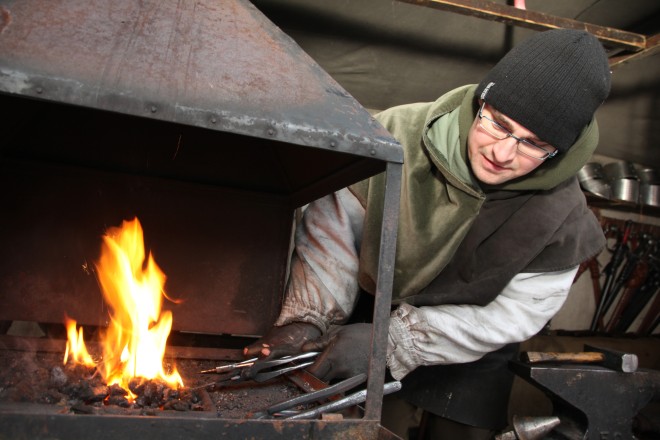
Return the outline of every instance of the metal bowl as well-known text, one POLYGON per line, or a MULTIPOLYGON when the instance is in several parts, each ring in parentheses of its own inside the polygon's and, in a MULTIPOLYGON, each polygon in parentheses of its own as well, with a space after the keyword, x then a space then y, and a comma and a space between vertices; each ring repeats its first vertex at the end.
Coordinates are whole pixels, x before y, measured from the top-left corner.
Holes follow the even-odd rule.
POLYGON ((603 168, 605 174, 607 178, 611 181, 622 179, 631 179, 637 180, 638 178, 637 170, 632 162, 625 162, 622 161, 618 162, 614 162, 606 164, 603 168))
POLYGON ((611 192, 611 199, 615 200, 638 203, 639 197, 639 181, 635 179, 627 179, 617 179, 610 182, 611 192))
POLYGON ((609 184, 606 180, 602 179, 588 179, 590 180, 581 181, 580 184, 583 190, 587 192, 596 196, 608 199, 612 198, 611 197, 611 189, 609 184))
POLYGON ((652 206, 656 207, 660 206, 660 184, 641 183, 639 191, 639 203, 643 205, 652 206))
POLYGON ((584 165, 578 172, 578 178, 580 182, 585 182, 594 179, 606 179, 601 163, 591 162, 584 165))
POLYGON ((660 184, 660 176, 658 173, 658 171, 652 168, 641 168, 637 170, 640 182, 644 183, 653 184, 660 184))

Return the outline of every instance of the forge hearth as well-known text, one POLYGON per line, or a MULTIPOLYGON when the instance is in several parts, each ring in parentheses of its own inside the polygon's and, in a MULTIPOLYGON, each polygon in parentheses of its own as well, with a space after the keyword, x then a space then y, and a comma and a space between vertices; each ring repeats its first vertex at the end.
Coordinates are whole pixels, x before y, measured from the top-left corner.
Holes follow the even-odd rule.
MULTIPOLYGON (((164 417, 62 413, 57 404, 34 402, 0 402, 0 437, 15 438, 141 438, 208 438, 214 436, 261 438, 375 438, 384 435, 379 422, 385 372, 385 357, 403 154, 399 144, 361 106, 293 42, 246 0, 164 2, 159 0, 60 0, 45 2, 0 0, 0 105, 3 110, 3 139, 0 145, 0 203, 4 214, 0 219, 0 330, 13 321, 27 321, 48 328, 62 323, 66 313, 84 327, 108 327, 108 313, 92 268, 99 254, 99 238, 107 228, 138 217, 145 231, 146 244, 167 276, 166 291, 180 302, 163 304, 174 315, 173 330, 179 334, 221 337, 228 346, 169 347, 166 356, 179 359, 172 349, 188 351, 184 359, 220 360, 241 359, 235 339, 255 338, 269 329, 279 313, 285 284, 296 210, 317 198, 380 173, 386 180, 370 367, 364 417, 337 422, 234 419, 207 411, 162 411, 164 417)), ((51 334, 31 341, 0 337, 0 350, 42 353, 43 349, 25 350, 24 345, 54 344, 51 334)))
MULTIPOLYGON (((128 434, 145 438, 213 438, 217 437, 274 439, 307 438, 337 439, 342 438, 396 439, 393 435, 374 424, 355 417, 350 412, 342 421, 276 420, 254 419, 254 415, 273 404, 301 395, 309 385, 302 374, 297 380, 281 378, 262 383, 245 382, 224 387, 195 390, 189 389, 208 383, 211 378, 198 372, 220 365, 223 361, 194 359, 201 354, 214 355, 219 358, 227 357, 227 350, 202 347, 172 347, 172 352, 186 357, 165 359, 166 365, 175 363, 188 387, 174 391, 155 381, 146 381, 135 387, 138 395, 136 403, 128 404, 121 397, 122 391, 114 387, 106 387, 95 379, 92 370, 81 366, 62 366, 62 352, 55 349, 65 341, 40 338, 12 338, 1 336, 0 343, 6 349, 0 350, 0 361, 4 367, 0 372, 0 433, 3 438, 21 439, 44 438, 114 438, 128 434), (111 401, 105 403, 101 399, 108 393, 111 401), (150 401, 144 399, 139 403, 140 396, 149 395, 150 401), (155 402, 161 399, 168 401, 163 406, 155 402)), ((307 404, 294 409, 303 410, 316 404, 307 404)))
POLYGON ((0 402, 5 405, 18 403, 41 404, 52 407, 61 414, 146 416, 157 417, 167 417, 167 411, 204 413, 208 416, 229 419, 247 419, 271 405, 300 395, 304 391, 286 378, 277 378, 264 383, 248 382, 217 387, 199 388, 213 381, 213 376, 198 374, 203 370, 213 368, 221 363, 216 361, 193 359, 165 359, 165 367, 175 365, 187 386, 175 390, 160 380, 133 380, 129 388, 136 396, 134 400, 128 400, 126 391, 117 385, 107 386, 94 368, 70 364, 62 365, 62 353, 7 350, 0 350, 0 364, 4 366, 0 371, 0 402))

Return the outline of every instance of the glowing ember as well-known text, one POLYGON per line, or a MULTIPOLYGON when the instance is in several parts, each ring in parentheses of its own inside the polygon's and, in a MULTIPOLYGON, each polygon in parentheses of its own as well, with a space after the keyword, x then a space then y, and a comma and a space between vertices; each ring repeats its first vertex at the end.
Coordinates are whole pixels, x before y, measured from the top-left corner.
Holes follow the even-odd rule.
MULTIPOLYGON (((109 229, 103 237, 102 253, 96 268, 105 301, 110 305, 110 324, 102 339, 103 359, 99 369, 108 385, 118 384, 127 391, 130 378, 162 379, 171 387, 183 386, 182 380, 176 369, 169 375, 163 369, 163 359, 167 341, 172 325, 172 315, 170 311, 161 311, 166 277, 149 254, 145 265, 145 253, 142 228, 137 218, 131 221, 124 221, 121 227, 109 229)), ((74 361, 87 364, 91 359, 83 342, 82 327, 77 335, 75 321, 67 319, 68 340, 64 363, 70 353, 74 361)))

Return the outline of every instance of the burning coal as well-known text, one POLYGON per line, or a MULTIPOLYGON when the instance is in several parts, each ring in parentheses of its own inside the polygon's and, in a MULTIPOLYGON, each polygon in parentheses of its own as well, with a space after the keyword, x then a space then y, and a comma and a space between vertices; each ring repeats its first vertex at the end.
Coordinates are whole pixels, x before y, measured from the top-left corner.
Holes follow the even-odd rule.
POLYGON ((167 341, 172 325, 173 318, 171 311, 161 311, 166 277, 155 261, 151 253, 147 256, 145 252, 143 231, 137 217, 131 221, 124 221, 121 227, 109 228, 103 238, 101 256, 95 268, 104 298, 110 309, 110 326, 101 334, 102 359, 96 363, 89 354, 84 342, 82 328, 76 330, 76 321, 66 318, 68 340, 64 360, 65 365, 70 358, 72 362, 90 366, 95 365, 108 386, 118 385, 132 395, 129 385, 134 378, 160 379, 173 388, 182 387, 183 382, 175 367, 171 373, 164 372, 163 361, 167 341))

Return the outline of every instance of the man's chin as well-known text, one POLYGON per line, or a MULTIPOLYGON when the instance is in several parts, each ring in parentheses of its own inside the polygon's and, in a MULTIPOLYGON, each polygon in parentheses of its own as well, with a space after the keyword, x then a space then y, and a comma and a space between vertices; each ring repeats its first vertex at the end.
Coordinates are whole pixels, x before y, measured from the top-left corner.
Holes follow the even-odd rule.
POLYGON ((501 184, 511 180, 511 178, 504 174, 488 172, 482 169, 474 173, 476 178, 482 183, 493 186, 501 184))

